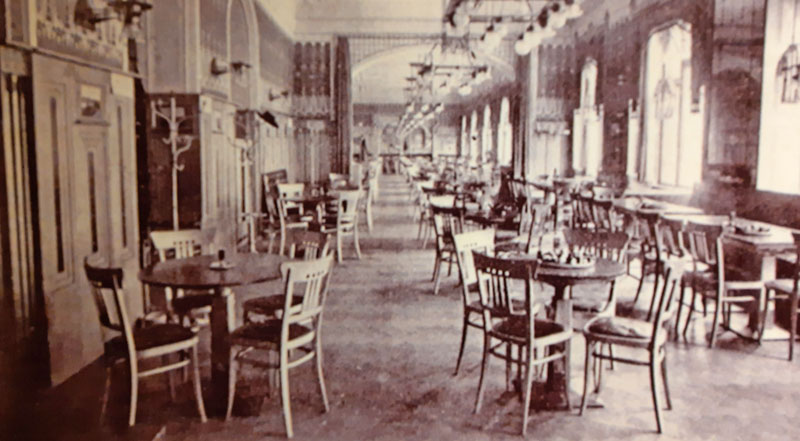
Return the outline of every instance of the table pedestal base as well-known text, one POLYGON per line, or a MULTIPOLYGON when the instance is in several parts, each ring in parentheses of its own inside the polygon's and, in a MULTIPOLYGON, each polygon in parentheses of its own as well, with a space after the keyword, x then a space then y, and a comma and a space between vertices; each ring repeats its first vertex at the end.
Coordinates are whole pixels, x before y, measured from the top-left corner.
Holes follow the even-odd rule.
POLYGON ((211 336, 211 399, 206 403, 209 413, 216 415, 224 415, 227 409, 231 378, 230 363, 231 350, 229 336, 235 325, 235 299, 230 289, 216 289, 210 316, 211 336))

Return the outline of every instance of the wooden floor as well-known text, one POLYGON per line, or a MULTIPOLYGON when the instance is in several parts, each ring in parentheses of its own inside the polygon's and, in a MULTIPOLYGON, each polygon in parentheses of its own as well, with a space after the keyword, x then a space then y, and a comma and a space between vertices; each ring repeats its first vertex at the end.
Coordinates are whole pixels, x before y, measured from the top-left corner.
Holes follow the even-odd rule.
MULTIPOLYGON (((470 335, 460 375, 453 376, 460 334, 461 307, 456 274, 445 278, 438 297, 432 295, 433 248, 421 249, 406 186, 399 176, 384 176, 375 212, 375 231, 361 235, 362 261, 356 261, 353 248, 345 248, 345 262, 337 266, 324 318, 323 349, 331 413, 320 414, 322 408, 311 368, 298 368, 290 377, 296 440, 477 440, 520 439, 521 409, 515 395, 503 391, 503 367, 498 360, 491 363, 483 410, 476 416, 472 412, 479 374, 481 339, 477 332, 470 335)), ((692 341, 669 345, 669 370, 674 410, 664 412, 665 435, 656 435, 647 368, 624 366, 605 372, 602 399, 606 408, 590 409, 580 418, 576 410, 537 412, 531 416, 528 439, 705 439, 789 439, 799 434, 800 362, 787 362, 785 342, 771 342, 758 346, 725 333, 718 348, 709 351, 705 344, 705 325, 699 319, 692 328, 692 341)), ((196 414, 189 384, 179 389, 177 403, 168 403, 165 379, 148 379, 140 396, 139 424, 133 432, 119 429, 127 410, 124 372, 119 369, 108 421, 100 428, 96 425, 104 374, 99 365, 90 366, 63 385, 37 398, 16 439, 152 439, 179 440, 284 439, 279 400, 274 393, 258 408, 258 398, 265 394, 264 372, 248 369, 241 375, 234 419, 226 423, 215 417, 203 426, 196 414)), ((579 335, 573 345, 571 389, 581 390, 584 344, 579 335)), ((281 289, 274 284, 237 290, 237 301, 281 289)), ((623 310, 633 297, 635 282, 631 278, 621 282, 623 310)), ((203 340, 206 380, 209 374, 207 329, 203 340)), ((638 308, 644 308, 649 300, 640 298, 638 308)))

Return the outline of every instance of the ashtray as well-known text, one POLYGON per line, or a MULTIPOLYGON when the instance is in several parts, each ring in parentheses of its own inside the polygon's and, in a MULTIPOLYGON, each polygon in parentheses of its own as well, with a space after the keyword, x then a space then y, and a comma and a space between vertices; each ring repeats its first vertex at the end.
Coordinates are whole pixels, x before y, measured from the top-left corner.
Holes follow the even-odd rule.
POLYGON ((769 227, 756 225, 748 225, 746 226, 736 226, 734 230, 736 234, 748 236, 770 236, 771 232, 769 227))
POLYGON ((227 261, 222 260, 224 261, 216 261, 212 262, 209 266, 210 269, 217 270, 226 270, 234 267, 235 265, 234 263, 227 261))
POLYGON ((655 211, 664 209, 666 207, 662 204, 647 203, 643 203, 638 206, 638 210, 645 211, 655 211))

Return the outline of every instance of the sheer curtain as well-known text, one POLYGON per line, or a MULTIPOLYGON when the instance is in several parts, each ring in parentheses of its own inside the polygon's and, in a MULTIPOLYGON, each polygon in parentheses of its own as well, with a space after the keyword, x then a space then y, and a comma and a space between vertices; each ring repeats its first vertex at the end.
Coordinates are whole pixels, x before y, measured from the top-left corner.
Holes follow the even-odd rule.
POLYGON ((703 128, 698 123, 703 113, 692 111, 691 46, 692 37, 690 24, 679 21, 655 30, 650 36, 647 46, 643 94, 644 98, 644 126, 640 167, 640 174, 646 183, 689 186, 700 181, 701 173, 703 128))
POLYGON ((796 49, 800 34, 800 7, 795 0, 778 0, 768 2, 766 16, 761 113, 757 176, 756 188, 761 190, 795 194, 800 194, 800 143, 800 103, 793 101, 792 96, 798 85, 788 81, 781 68, 799 62, 796 58, 793 62, 790 58, 792 46, 796 49))

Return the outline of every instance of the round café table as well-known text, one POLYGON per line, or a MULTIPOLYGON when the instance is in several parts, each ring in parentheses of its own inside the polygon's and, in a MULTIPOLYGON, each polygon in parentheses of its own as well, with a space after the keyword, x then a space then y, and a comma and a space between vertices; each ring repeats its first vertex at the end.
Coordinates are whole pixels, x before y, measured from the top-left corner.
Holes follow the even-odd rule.
POLYGON ((280 264, 290 259, 284 256, 269 254, 241 253, 225 258, 232 266, 227 269, 212 269, 210 265, 218 260, 216 256, 205 255, 159 262, 149 266, 139 272, 138 277, 144 283, 155 286, 201 290, 208 289, 215 293, 210 316, 211 340, 211 408, 219 413, 227 408, 228 390, 230 370, 230 351, 229 334, 235 327, 235 300, 231 287, 260 283, 281 278, 280 264))
MULTIPOLYGON (((537 272, 537 280, 552 286, 554 290, 553 302, 554 320, 568 329, 572 329, 572 300, 566 295, 568 287, 577 285, 604 282, 612 282, 626 273, 626 265, 609 259, 599 258, 594 265, 588 268, 576 269, 550 265, 546 263, 540 263, 537 272)), ((538 259, 535 255, 518 252, 510 252, 501 257, 522 262, 538 259)), ((556 384, 550 380, 556 376, 552 362, 548 367, 548 381, 547 388, 551 391, 555 389, 556 384)), ((570 360, 569 355, 564 363, 564 377, 567 383, 570 376, 570 360)), ((570 354, 570 343, 567 342, 566 354, 570 354)), ((566 393, 570 392, 565 387, 566 393)))

